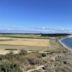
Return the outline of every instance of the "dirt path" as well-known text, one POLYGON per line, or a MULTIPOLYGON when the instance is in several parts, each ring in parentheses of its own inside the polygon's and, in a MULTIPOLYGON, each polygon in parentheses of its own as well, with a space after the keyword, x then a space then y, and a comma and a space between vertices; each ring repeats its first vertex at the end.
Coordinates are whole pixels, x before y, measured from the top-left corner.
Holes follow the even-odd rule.
POLYGON ((37 66, 35 69, 31 69, 26 72, 33 72, 33 71, 41 69, 41 68, 45 66, 43 65, 39 65, 41 66, 37 66))

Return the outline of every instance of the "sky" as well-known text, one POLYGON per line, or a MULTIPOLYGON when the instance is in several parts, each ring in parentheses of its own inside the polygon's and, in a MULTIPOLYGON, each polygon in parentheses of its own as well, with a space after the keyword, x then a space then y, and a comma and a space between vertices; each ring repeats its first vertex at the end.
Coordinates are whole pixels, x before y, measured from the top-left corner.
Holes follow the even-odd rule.
POLYGON ((7 31, 22 32, 49 32, 47 33, 56 32, 68 32, 72 31, 72 0, 0 0, 0 31, 5 31, 9 30, 7 31))

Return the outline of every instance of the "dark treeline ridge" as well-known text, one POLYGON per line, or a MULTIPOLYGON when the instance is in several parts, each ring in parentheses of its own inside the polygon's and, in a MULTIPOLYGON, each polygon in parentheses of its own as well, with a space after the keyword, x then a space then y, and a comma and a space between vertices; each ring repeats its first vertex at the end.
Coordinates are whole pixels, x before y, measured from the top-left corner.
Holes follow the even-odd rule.
POLYGON ((0 33, 0 35, 41 35, 41 33, 0 33))
POLYGON ((39 35, 45 37, 51 37, 64 36, 70 35, 72 34, 62 33, 54 33, 50 34, 46 33, 0 33, 0 35, 8 36, 8 35, 12 36, 10 35, 23 35, 21 36, 26 35, 39 35))
POLYGON ((41 34, 41 36, 45 36, 52 37, 62 36, 66 36, 71 34, 61 33, 57 33, 55 34, 41 34))

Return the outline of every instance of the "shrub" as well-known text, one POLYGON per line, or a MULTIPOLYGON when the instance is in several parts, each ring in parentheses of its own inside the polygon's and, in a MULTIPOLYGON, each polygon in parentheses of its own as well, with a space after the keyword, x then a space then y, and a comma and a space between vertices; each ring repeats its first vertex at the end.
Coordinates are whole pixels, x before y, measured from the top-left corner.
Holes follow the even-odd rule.
POLYGON ((0 72, 22 72, 17 64, 4 63, 0 64, 0 72))

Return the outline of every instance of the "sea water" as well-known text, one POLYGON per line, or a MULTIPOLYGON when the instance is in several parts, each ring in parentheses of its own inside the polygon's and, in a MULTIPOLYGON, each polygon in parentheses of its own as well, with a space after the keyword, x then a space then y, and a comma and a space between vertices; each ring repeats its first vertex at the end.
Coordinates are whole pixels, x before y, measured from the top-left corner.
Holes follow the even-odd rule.
POLYGON ((65 38, 60 41, 68 48, 71 48, 72 50, 72 37, 68 37, 70 38, 65 38))

